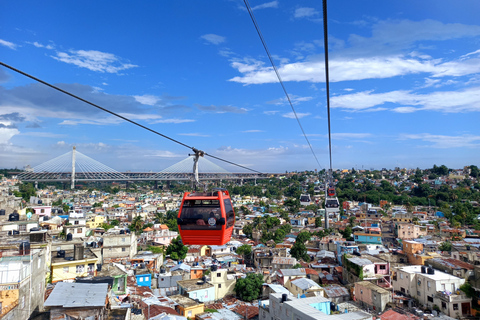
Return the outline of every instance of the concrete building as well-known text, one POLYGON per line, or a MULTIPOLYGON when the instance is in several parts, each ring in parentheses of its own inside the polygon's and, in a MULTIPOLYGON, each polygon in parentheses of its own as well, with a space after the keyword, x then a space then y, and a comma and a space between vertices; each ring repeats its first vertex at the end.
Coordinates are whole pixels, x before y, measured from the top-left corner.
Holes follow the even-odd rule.
POLYGON ((382 236, 381 229, 379 228, 366 228, 362 231, 355 231, 354 234, 354 240, 356 243, 373 244, 382 244, 382 236))
POLYGON ((191 319, 195 319, 197 314, 200 314, 204 312, 204 304, 202 303, 198 303, 194 300, 188 297, 181 295, 174 295, 169 297, 178 304, 175 306, 175 310, 181 315, 185 317, 187 317, 191 319))
POLYGON ((325 291, 319 284, 312 280, 307 278, 301 278, 286 282, 285 287, 295 296, 304 296, 308 293, 311 293, 317 296, 325 297, 325 291))
POLYGON ((186 280, 176 281, 179 288, 179 295, 185 295, 194 300, 198 300, 200 302, 209 302, 215 300, 215 288, 212 284, 202 281, 197 280, 199 279, 194 279, 190 280, 186 280))
POLYGON ((106 263, 109 259, 123 258, 127 258, 132 259, 137 253, 137 244, 136 235, 133 233, 122 233, 124 234, 109 232, 104 234, 103 239, 103 259, 106 263))
POLYGON ((450 316, 456 317, 456 313, 463 315, 470 314, 471 310, 471 299, 467 297, 458 289, 465 283, 465 279, 460 278, 434 269, 429 267, 416 266, 411 266, 396 268, 396 273, 393 279, 393 285, 395 290, 406 294, 418 300, 420 304, 433 309, 434 305, 440 308, 440 311, 450 316))
POLYGON ((0 257, 0 318, 5 320, 28 319, 32 313, 43 309, 46 272, 47 251, 47 247, 27 249, 23 250, 19 248, 18 243, 10 245, 2 245, 0 257))
POLYGON ((213 285, 215 289, 215 300, 221 299, 227 295, 234 293, 234 289, 236 282, 235 272, 231 272, 226 269, 217 269, 216 271, 212 271, 210 275, 210 279, 209 283, 213 285))
POLYGON ((367 281, 362 281, 360 282, 356 282, 354 292, 356 300, 363 306, 371 309, 377 312, 384 312, 387 303, 392 302, 392 294, 391 292, 372 283, 367 281))
POLYGON ((395 234, 397 238, 404 239, 410 239, 408 240, 419 238, 427 235, 428 234, 426 226, 413 224, 414 223, 397 223, 395 227, 395 234))
POLYGON ((320 296, 298 299, 295 297, 284 294, 276 293, 269 294, 269 300, 264 300, 260 302, 259 315, 259 320, 269 320, 273 319, 280 320, 292 320, 290 319, 312 320, 371 320, 372 316, 369 314, 360 310, 346 313, 332 314, 332 305, 330 300, 320 296))

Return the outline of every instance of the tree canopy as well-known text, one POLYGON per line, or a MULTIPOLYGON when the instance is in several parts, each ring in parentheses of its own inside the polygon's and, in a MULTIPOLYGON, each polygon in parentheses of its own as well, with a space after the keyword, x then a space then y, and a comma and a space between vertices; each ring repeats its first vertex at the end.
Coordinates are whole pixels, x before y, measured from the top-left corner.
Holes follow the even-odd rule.
POLYGON ((263 276, 260 274, 249 273, 245 278, 241 278, 237 280, 235 286, 234 290, 239 298, 244 301, 250 302, 257 299, 261 295, 263 283, 263 276))
POLYGON ((170 258, 174 260, 184 260, 188 251, 188 247, 184 245, 181 241, 181 237, 179 235, 178 237, 172 240, 171 244, 167 247, 166 254, 166 255, 170 255, 170 258))

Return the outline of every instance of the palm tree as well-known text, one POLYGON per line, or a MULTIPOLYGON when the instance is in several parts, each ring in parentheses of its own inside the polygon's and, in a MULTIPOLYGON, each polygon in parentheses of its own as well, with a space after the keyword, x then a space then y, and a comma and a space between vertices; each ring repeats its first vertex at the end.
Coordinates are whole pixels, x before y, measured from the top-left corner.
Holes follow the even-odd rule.
POLYGON ((130 230, 135 232, 137 234, 141 233, 141 232, 143 229, 143 222, 140 216, 136 216, 132 221, 132 222, 129 227, 130 230))

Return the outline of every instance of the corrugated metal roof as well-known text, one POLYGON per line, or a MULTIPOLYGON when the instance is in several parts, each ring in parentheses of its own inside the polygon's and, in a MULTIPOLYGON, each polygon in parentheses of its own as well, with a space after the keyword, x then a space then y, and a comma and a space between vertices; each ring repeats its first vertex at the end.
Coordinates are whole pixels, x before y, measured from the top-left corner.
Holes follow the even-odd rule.
POLYGON ((343 296, 347 295, 349 296, 350 295, 349 291, 345 287, 339 286, 332 286, 328 287, 323 287, 326 293, 329 298, 334 298, 343 296))
POLYGON ((58 282, 43 306, 50 307, 78 308, 85 307, 103 307, 105 304, 108 288, 108 284, 106 283, 91 284, 85 283, 74 283, 58 282))
POLYGON ((302 279, 299 279, 291 281, 291 283, 295 285, 299 288, 303 290, 306 290, 313 287, 321 287, 316 282, 310 279, 304 278, 300 278, 302 279))
POLYGON ((295 265, 297 261, 295 258, 277 257, 273 257, 272 262, 272 264, 284 264, 295 265))

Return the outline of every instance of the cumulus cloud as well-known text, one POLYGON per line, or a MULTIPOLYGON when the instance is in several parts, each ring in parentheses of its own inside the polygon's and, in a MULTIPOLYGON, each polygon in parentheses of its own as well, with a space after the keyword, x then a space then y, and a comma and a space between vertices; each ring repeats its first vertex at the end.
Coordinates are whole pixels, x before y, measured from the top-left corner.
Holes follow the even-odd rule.
POLYGON ((152 95, 144 95, 140 96, 136 95, 135 97, 134 95, 135 100, 142 104, 147 105, 153 106, 157 104, 161 99, 160 97, 152 95))
POLYGON ((7 47, 13 50, 17 50, 15 49, 19 46, 11 42, 1 39, 0 40, 0 45, 7 47))
POLYGON ((50 44, 44 45, 38 42, 34 42, 31 44, 38 48, 45 48, 51 50, 55 49, 55 47, 54 46, 50 44))
POLYGON ((92 71, 103 73, 118 73, 121 71, 137 67, 139 66, 124 61, 115 55, 114 54, 102 52, 94 50, 70 50, 67 52, 56 52, 56 56, 51 56, 56 60, 75 65, 79 67, 88 69, 92 71))
POLYGON ((204 34, 206 35, 202 35, 201 38, 209 43, 216 45, 220 44, 226 41, 226 38, 222 36, 214 34, 204 34))
MULTIPOLYGON (((291 103, 295 105, 301 103, 299 102, 304 102, 309 101, 313 99, 313 97, 302 97, 294 95, 289 95, 291 103)), ((269 104, 278 105, 284 105, 288 104, 288 100, 286 97, 284 97, 270 101, 266 102, 269 104)))
MULTIPOLYGON (((459 24, 446 24, 431 20, 418 21, 402 20, 387 20, 375 23, 372 27, 372 36, 368 37, 352 34, 346 43, 340 45, 330 57, 330 81, 334 82, 370 79, 383 79, 412 74, 419 74, 423 73, 432 78, 471 75, 480 73, 480 58, 477 51, 466 54, 458 58, 448 61, 436 59, 412 49, 414 45, 420 41, 441 41, 480 36, 480 26, 475 26, 459 24)), ((300 42, 295 44, 294 54, 299 61, 281 64, 278 69, 284 81, 306 81, 314 83, 325 81, 323 55, 314 55, 320 51, 321 42, 316 40, 311 42, 300 42), (303 53, 310 54, 303 57, 303 53)), ((253 59, 236 59, 231 61, 231 66, 242 75, 231 78, 230 81, 246 84, 254 84, 273 83, 278 81, 272 67, 253 59)), ((311 11, 304 11, 304 15, 311 11)))

